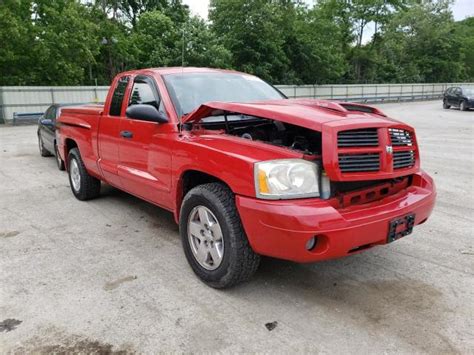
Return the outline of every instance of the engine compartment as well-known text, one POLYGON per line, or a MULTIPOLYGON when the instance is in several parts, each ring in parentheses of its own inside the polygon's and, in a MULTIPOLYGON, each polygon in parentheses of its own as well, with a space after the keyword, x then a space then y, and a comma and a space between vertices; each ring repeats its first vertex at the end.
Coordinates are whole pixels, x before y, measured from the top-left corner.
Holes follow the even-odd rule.
MULTIPOLYGON (((189 130, 220 131, 226 134, 250 140, 257 141, 297 151, 309 156, 318 161, 322 160, 322 136, 321 132, 279 121, 259 117, 233 113, 210 116, 203 119, 198 123, 185 125, 185 129, 189 130)), ((329 193, 326 198, 331 200, 335 208, 342 208, 353 205, 369 203, 397 193, 411 184, 411 176, 404 176, 399 178, 380 180, 342 181, 330 181, 329 193)))
POLYGON ((258 117, 239 114, 222 115, 209 117, 204 119, 199 123, 199 128, 207 130, 222 130, 227 134, 255 141, 259 141, 271 144, 277 146, 284 147, 301 152, 307 155, 321 155, 321 132, 314 131, 306 128, 268 119, 258 117))

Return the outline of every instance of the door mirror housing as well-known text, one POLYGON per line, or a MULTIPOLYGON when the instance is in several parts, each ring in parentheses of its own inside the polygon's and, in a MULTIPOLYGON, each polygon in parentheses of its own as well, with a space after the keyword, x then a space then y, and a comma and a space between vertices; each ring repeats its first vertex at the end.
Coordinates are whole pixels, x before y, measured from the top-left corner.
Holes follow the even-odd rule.
POLYGON ((143 104, 130 105, 126 110, 126 115, 128 118, 145 121, 161 123, 168 123, 168 118, 153 105, 143 104))
POLYGON ((41 118, 40 120, 40 124, 47 127, 53 127, 54 125, 53 121, 51 119, 41 118))

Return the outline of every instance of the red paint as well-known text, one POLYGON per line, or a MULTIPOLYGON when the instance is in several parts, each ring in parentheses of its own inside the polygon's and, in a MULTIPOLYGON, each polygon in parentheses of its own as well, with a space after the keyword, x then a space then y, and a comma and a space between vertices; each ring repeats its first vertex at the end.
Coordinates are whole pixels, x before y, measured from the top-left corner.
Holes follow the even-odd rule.
POLYGON ((386 243, 389 220, 411 213, 417 214, 415 224, 426 221, 433 208, 436 194, 433 182, 427 174, 421 171, 418 148, 413 128, 386 116, 378 110, 364 105, 350 104, 370 112, 350 111, 345 104, 318 100, 278 100, 248 104, 216 102, 206 104, 182 118, 183 122, 197 122, 217 109, 277 120, 322 132, 322 158, 325 170, 331 181, 363 181, 412 176, 411 183, 396 188, 386 197, 372 187, 364 191, 351 192, 329 200, 319 198, 271 201, 256 199, 253 166, 256 161, 284 158, 307 158, 300 152, 260 142, 247 140, 216 131, 196 130, 179 132, 176 111, 162 79, 163 74, 212 71, 212 69, 184 68, 166 68, 134 71, 121 74, 114 80, 104 106, 93 105, 76 108, 63 108, 59 123, 58 137, 60 154, 63 159, 67 158, 68 144, 77 145, 89 173, 110 184, 173 212, 177 221, 182 197, 182 176, 189 170, 201 171, 225 182, 236 195, 236 203, 248 238, 255 251, 261 254, 302 262, 306 262, 345 256, 355 249, 361 249, 386 243), (337 148, 337 132, 366 127, 379 128, 379 147, 363 148, 363 152, 379 152, 381 157, 381 171, 367 173, 341 173, 338 164, 338 153, 360 152, 361 148, 337 148), (154 79, 159 90, 169 122, 162 124, 132 120, 125 117, 126 104, 130 97, 133 78, 137 75, 148 75, 154 79), (390 145, 388 127, 411 131, 415 144, 410 147, 393 147, 393 150, 415 150, 416 164, 410 168, 392 171, 392 155, 385 151, 385 146, 390 145), (130 80, 125 92, 121 115, 117 117, 108 115, 113 91, 122 75, 130 76, 130 80), (365 198, 352 204, 354 194, 375 192, 376 201, 365 198), (306 251, 306 240, 318 234, 318 242, 314 251, 306 251), (133 131, 133 139, 121 138, 120 131, 133 131))

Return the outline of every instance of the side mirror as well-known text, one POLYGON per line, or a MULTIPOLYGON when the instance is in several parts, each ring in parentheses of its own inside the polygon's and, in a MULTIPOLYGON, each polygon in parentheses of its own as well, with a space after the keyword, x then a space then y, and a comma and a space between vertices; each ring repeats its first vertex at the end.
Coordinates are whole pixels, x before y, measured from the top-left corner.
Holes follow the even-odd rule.
POLYGON ((44 126, 51 127, 55 126, 54 125, 53 121, 50 119, 41 118, 40 120, 40 124, 44 126))
POLYGON ((168 123, 168 118, 153 105, 143 104, 133 105, 129 106, 126 110, 126 116, 132 119, 161 123, 168 123))

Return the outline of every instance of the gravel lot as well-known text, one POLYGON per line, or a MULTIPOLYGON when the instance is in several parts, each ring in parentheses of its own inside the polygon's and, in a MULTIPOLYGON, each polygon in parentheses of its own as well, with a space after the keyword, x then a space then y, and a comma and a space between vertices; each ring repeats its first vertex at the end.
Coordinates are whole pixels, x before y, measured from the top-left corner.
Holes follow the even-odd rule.
POLYGON ((421 148, 422 167, 434 176, 438 189, 438 201, 431 219, 403 240, 340 260, 304 265, 265 258, 253 281, 230 290, 218 291, 205 286, 196 278, 187 264, 182 251, 177 228, 170 213, 110 187, 105 187, 101 198, 88 202, 79 202, 72 196, 66 174, 57 170, 53 158, 41 158, 38 153, 35 127, 0 127, 0 352, 130 352, 142 353, 171 352, 208 352, 437 353, 474 353, 474 111, 442 110, 440 101, 415 103, 379 105, 385 112, 416 127, 421 148))

